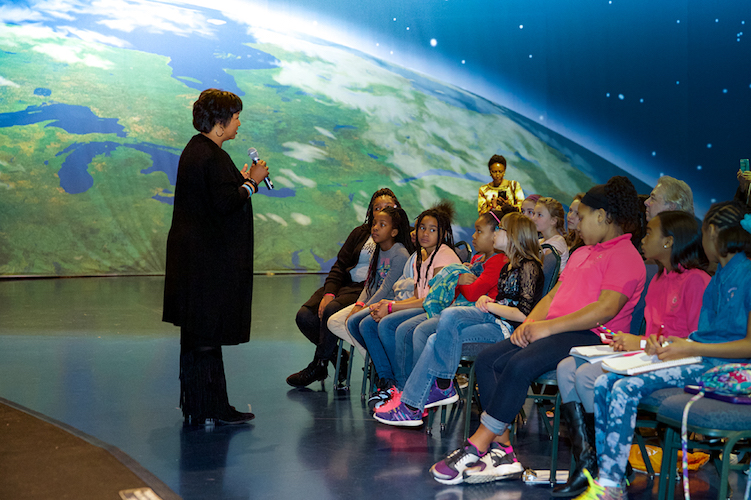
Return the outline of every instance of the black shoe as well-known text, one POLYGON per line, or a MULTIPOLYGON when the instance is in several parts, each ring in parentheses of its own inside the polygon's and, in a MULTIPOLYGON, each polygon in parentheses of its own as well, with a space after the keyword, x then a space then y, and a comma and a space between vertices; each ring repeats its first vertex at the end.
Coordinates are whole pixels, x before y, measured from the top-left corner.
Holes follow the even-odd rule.
POLYGON ((305 387, 316 381, 323 381, 328 375, 326 364, 327 364, 327 360, 315 359, 306 367, 302 370, 287 377, 286 382, 293 387, 305 387))
POLYGON ((230 407, 229 411, 223 412, 212 419, 216 425, 237 425, 246 423, 254 419, 255 415, 252 413, 245 413, 237 411, 234 407, 230 407))

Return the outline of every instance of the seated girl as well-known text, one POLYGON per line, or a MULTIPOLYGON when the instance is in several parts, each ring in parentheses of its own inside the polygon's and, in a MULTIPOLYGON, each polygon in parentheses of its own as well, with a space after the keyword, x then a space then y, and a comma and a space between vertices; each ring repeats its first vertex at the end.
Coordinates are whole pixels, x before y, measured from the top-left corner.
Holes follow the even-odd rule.
POLYGON ((557 284, 535 307, 509 339, 490 346, 479 354, 475 363, 480 396, 483 409, 480 426, 467 443, 433 466, 431 472, 436 480, 445 484, 494 481, 518 476, 519 468, 512 449, 504 435, 525 402, 528 387, 533 380, 556 367, 573 346, 600 344, 599 335, 593 330, 607 322, 615 331, 627 329, 644 285, 646 272, 640 255, 631 242, 629 231, 636 230, 639 210, 637 193, 631 182, 625 177, 613 177, 604 185, 595 186, 587 192, 579 208, 581 217, 580 230, 583 240, 589 245, 578 250, 570 259, 557 284))
POLYGON ((333 334, 356 346, 364 357, 365 349, 348 334, 345 323, 352 317, 362 320, 369 312, 368 306, 378 302, 383 299, 392 300, 395 295, 393 288, 396 282, 400 278, 413 246, 410 236, 409 218, 402 208, 387 207, 374 215, 371 236, 377 246, 372 256, 365 285, 355 304, 346 307, 336 313, 329 318, 328 327, 333 334))
MULTIPOLYGON (((538 231, 542 236, 540 244, 549 244, 557 251, 561 259, 560 268, 560 272, 564 271, 569 255, 569 251, 568 246, 564 237, 565 231, 565 224, 563 208, 560 202, 552 198, 546 197, 541 197, 537 202, 535 206, 534 219, 538 231)), ((550 253, 550 249, 544 249, 545 254, 550 253)))
MULTIPOLYGON (((295 320, 300 331, 316 346, 313 361, 303 369, 287 377, 286 382, 293 387, 304 387, 316 381, 323 381, 328 375, 327 365, 330 361, 336 367, 337 337, 330 332, 327 325, 329 318, 339 310, 355 302, 362 291, 367 274, 370 258, 376 246, 370 236, 374 213, 381 211, 386 206, 400 207, 397 197, 390 188, 381 188, 372 195, 367 211, 365 223, 357 227, 350 233, 338 254, 336 261, 331 268, 322 287, 318 289, 298 311, 295 320)), ((347 357, 342 355, 342 366, 346 365, 347 357)), ((346 375, 346 368, 340 375, 346 375)))
POLYGON ((532 194, 523 200, 521 207, 520 212, 532 220, 534 219, 534 211, 537 201, 542 197, 538 194, 532 194))
POLYGON ((402 323, 409 322, 417 325, 427 317, 422 307, 423 300, 427 293, 430 279, 446 265, 461 262, 453 249, 453 237, 451 228, 450 207, 442 204, 423 212, 417 219, 416 251, 417 255, 414 272, 415 280, 415 293, 413 298, 401 301, 383 300, 369 306, 369 314, 356 327, 349 330, 353 338, 367 349, 379 378, 390 383, 391 387, 395 386, 396 375, 394 370, 397 348, 395 331, 402 323))
POLYGON ((569 253, 572 253, 584 244, 578 233, 578 227, 580 220, 578 212, 578 207, 582 198, 585 193, 578 193, 574 198, 569 208, 566 219, 567 225, 567 230, 566 239, 569 249, 569 253))
POLYGON ((596 444, 600 477, 596 482, 589 477, 589 488, 578 498, 597 499, 621 499, 627 496, 623 485, 624 473, 634 431, 637 407, 641 399, 657 389, 695 384, 707 370, 727 362, 751 362, 751 216, 747 212, 747 208, 735 202, 713 204, 704 219, 702 227, 702 245, 709 262, 718 264, 717 271, 705 290, 697 328, 687 339, 672 335, 650 335, 644 350, 664 361, 702 355, 702 363, 674 367, 626 377, 612 373, 601 375, 595 383, 595 414, 596 444))
MULTIPOLYGON (((642 241, 642 252, 645 259, 654 259, 658 265, 658 271, 651 281, 646 295, 644 312, 646 323, 645 337, 619 332, 614 335, 612 345, 615 351, 633 351, 641 349, 650 335, 671 335, 684 338, 697 329, 703 293, 711 277, 703 270, 707 262, 701 246, 701 235, 696 218, 686 212, 670 211, 663 212, 651 219, 647 226, 646 234, 642 241)), ((601 363, 591 363, 571 356, 558 363, 557 378, 562 401, 561 416, 568 429, 575 462, 575 468, 566 484, 558 486, 551 492, 554 497, 568 497, 577 495, 585 490, 588 484, 583 472, 584 467, 597 476, 597 459, 594 447, 594 386, 596 378, 604 373, 601 363)))
POLYGON ((542 296, 544 280, 540 258, 540 249, 535 225, 527 218, 519 213, 505 215, 495 233, 494 248, 504 251, 508 258, 498 278, 495 299, 487 295, 480 296, 474 306, 448 308, 441 314, 436 333, 429 337, 426 346, 409 378, 399 402, 395 396, 392 404, 380 408, 374 415, 375 419, 386 424, 398 426, 421 426, 423 409, 451 403, 459 399, 452 380, 460 361, 463 343, 474 342, 492 343, 509 337, 516 326, 522 322, 542 296))

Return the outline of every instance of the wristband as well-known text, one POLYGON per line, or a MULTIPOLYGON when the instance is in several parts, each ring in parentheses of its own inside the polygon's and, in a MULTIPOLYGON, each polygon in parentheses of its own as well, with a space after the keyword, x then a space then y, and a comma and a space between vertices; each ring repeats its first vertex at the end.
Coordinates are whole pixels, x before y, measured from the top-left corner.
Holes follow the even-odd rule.
POLYGON ((246 181, 248 182, 253 186, 254 192, 258 192, 258 184, 254 179, 250 178, 246 181))
POLYGON ((250 198, 252 196, 253 192, 250 186, 246 183, 243 183, 241 187, 245 188, 248 192, 248 198, 250 198))
POLYGON ((647 340, 646 339, 642 339, 641 341, 640 339, 640 349, 645 349, 647 342, 647 340))
POLYGON ((359 301, 355 303, 355 307, 356 306, 362 307, 361 308, 365 306, 365 303, 361 301, 359 301))
POLYGON ((331 293, 327 293, 323 295, 325 296, 324 297, 328 296, 335 297, 335 294, 331 293))
POLYGON ((393 312, 392 307, 394 304, 393 300, 392 302, 389 302, 387 308, 388 314, 391 314, 393 312))

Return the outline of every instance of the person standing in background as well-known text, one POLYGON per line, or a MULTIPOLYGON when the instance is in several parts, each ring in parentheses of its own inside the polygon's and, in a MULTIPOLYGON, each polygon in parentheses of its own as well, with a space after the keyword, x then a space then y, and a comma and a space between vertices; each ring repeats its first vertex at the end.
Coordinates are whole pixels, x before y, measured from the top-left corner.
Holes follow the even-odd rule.
POLYGON ((175 188, 173 216, 167 243, 163 320, 180 327, 181 352, 180 357, 180 406, 187 424, 241 424, 253 419, 254 414, 241 412, 229 405, 221 346, 248 342, 250 336, 253 265, 253 215, 250 197, 258 191, 258 183, 269 175, 265 161, 259 161, 249 169, 247 163, 240 172, 222 147, 224 142, 235 138, 240 125, 241 99, 234 93, 207 88, 193 105, 193 125, 200 133, 191 138, 180 157, 175 188))
POLYGON ((504 179, 507 166, 506 158, 501 155, 493 155, 488 162, 488 166, 489 172, 493 180, 489 183, 484 185, 479 188, 478 201, 478 212, 480 216, 492 209, 500 209, 503 204, 507 203, 519 209, 521 208, 521 204, 525 197, 521 186, 518 181, 504 179))

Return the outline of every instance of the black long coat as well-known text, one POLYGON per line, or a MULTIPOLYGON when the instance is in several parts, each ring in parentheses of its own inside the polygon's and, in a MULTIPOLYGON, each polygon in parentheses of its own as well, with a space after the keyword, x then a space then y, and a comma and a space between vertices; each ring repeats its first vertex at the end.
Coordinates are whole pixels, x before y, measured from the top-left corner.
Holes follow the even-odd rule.
POLYGON ((242 187, 244 179, 227 153, 207 137, 197 133, 189 142, 180 157, 175 191, 173 217, 167 243, 167 249, 163 320, 182 327, 182 342, 208 346, 231 345, 247 342, 250 334, 253 267, 253 213, 246 189, 242 187))

